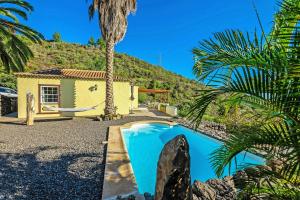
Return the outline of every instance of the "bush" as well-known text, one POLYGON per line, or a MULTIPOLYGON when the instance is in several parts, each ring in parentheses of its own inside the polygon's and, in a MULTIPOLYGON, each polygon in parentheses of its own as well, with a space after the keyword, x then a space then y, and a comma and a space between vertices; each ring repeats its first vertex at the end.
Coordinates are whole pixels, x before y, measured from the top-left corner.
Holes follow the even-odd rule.
POLYGON ((138 95, 138 102, 141 103, 146 103, 146 102, 148 98, 147 94, 142 93, 138 95))
POLYGON ((60 33, 56 32, 55 32, 52 37, 53 37, 53 41, 56 42, 62 42, 61 35, 60 33))
POLYGON ((14 75, 4 74, 6 73, 0 73, 0 86, 5 87, 11 88, 14 89, 18 88, 15 86, 17 86, 16 79, 14 75))

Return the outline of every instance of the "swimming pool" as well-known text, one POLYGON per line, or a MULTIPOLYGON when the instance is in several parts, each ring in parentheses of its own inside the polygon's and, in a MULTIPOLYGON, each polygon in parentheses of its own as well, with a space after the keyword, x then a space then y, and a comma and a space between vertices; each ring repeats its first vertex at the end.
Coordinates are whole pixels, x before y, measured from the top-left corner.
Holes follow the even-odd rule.
MULTIPOLYGON (((178 135, 184 134, 188 141, 190 147, 191 167, 191 175, 192 181, 196 180, 205 181, 209 179, 217 177, 214 172, 209 161, 210 153, 211 153, 222 144, 222 142, 195 131, 179 125, 170 126, 166 124, 154 123, 148 124, 140 124, 134 125, 130 128, 126 129, 122 129, 122 134, 129 156, 136 180, 139 192, 142 193, 148 192, 154 195, 155 189, 156 175, 157 165, 160 153, 166 143, 178 135)), ((238 156, 237 161, 238 165, 247 164, 264 164, 264 159, 250 153, 244 154, 244 153, 238 156)), ((224 175, 228 175, 228 169, 224 171, 224 175)), ((232 169, 231 173, 236 170, 232 169)))

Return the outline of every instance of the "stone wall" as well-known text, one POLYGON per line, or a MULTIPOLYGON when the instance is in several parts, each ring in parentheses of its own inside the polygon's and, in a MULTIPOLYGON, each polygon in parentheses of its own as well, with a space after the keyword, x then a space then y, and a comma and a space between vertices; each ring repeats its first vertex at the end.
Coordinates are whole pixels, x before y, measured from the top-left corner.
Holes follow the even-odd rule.
POLYGON ((2 116, 15 112, 17 112, 17 98, 13 97, 8 97, 1 95, 0 96, 0 116, 2 116))
MULTIPOLYGON (((222 124, 219 124, 214 122, 202 121, 200 125, 197 129, 197 131, 215 138, 219 140, 223 140, 223 141, 227 139, 229 135, 228 134, 226 131, 226 126, 222 124)), ((191 129, 195 129, 192 123, 191 123, 187 120, 182 118, 180 119, 176 119, 175 121, 180 124, 186 127, 191 129)))

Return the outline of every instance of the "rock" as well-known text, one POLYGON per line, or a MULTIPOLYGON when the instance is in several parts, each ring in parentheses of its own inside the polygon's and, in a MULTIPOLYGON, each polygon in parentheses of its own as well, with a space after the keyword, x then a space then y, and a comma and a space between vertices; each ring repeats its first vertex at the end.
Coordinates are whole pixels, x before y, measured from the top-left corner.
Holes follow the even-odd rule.
POLYGON ((209 185, 209 186, 215 190, 216 194, 216 200, 233 200, 237 198, 237 194, 233 179, 233 178, 228 176, 222 179, 211 179, 205 182, 209 185))
POLYGON ((1 95, 0 96, 0 116, 2 116, 15 112, 17 112, 17 98, 15 97, 8 97, 1 95))
POLYGON ((190 163, 189 146, 186 137, 183 135, 179 135, 167 143, 164 147, 160 155, 157 170, 156 188, 155 195, 155 200, 191 200, 192 198, 191 182, 190 171, 190 163))
POLYGON ((216 198, 216 194, 215 190, 208 185, 199 181, 195 181, 192 187, 193 196, 193 200, 215 200, 216 198))
POLYGON ((136 199, 134 195, 130 195, 126 197, 119 196, 115 199, 117 200, 135 200, 136 199))
POLYGON ((261 176, 264 176, 266 171, 272 171, 272 168, 268 166, 262 165, 257 165, 259 166, 249 167, 244 169, 244 171, 247 175, 249 179, 250 178, 253 180, 259 180, 261 176))
POLYGON ((237 188, 241 189, 245 188, 249 179, 250 179, 253 181, 257 181, 258 183, 261 176, 264 176, 265 173, 263 172, 272 171, 272 167, 264 165, 257 165, 259 166, 249 167, 243 170, 237 171, 233 176, 234 183, 236 187, 237 188))
POLYGON ((248 176, 246 172, 242 170, 240 170, 236 172, 233 176, 234 183, 237 188, 244 188, 246 184, 249 177, 248 176))
POLYGON ((284 162, 278 159, 271 159, 267 161, 267 165, 272 168, 273 171, 278 172, 282 169, 284 162))
POLYGON ((232 177, 226 177, 222 179, 211 179, 207 181, 205 182, 207 183, 202 183, 198 181, 195 181, 192 187, 193 195, 193 200, 233 200, 237 198, 237 192, 235 186, 235 184, 232 177))
MULTIPOLYGON (((201 132, 212 137, 216 138, 220 140, 224 140, 228 139, 229 135, 230 134, 226 133, 226 126, 221 124, 215 123, 214 122, 202 121, 200 125, 197 129, 197 131, 201 132)), ((186 119, 177 119, 176 122, 182 125, 191 129, 193 129, 195 128, 193 124, 194 123, 192 123, 186 119)))
POLYGON ((144 193, 145 200, 154 200, 154 196, 149 193, 145 192, 147 193, 144 193))
POLYGON ((95 119, 95 121, 103 121, 103 117, 99 116, 96 116, 95 119))

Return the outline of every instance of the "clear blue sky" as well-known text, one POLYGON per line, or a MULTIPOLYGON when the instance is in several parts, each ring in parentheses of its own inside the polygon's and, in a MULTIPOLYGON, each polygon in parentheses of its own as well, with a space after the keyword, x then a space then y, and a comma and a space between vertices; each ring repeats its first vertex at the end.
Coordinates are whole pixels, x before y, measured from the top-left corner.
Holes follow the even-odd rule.
MULTIPOLYGON (((238 28, 244 31, 254 32, 255 28, 259 31, 259 26, 252 3, 254 1, 259 12, 264 27, 267 32, 272 28, 272 17, 277 9, 276 0, 138 0, 138 9, 135 15, 129 17, 129 27, 125 39, 117 45, 117 51, 134 56, 154 64, 160 64, 167 69, 193 79, 192 70, 193 63, 191 49, 197 45, 199 40, 210 38, 212 33, 229 29, 236 29, 238 28)), ((91 23, 88 19, 87 10, 88 5, 85 0, 30 0, 36 10, 30 16, 27 24, 39 31, 48 39, 51 39, 54 32, 60 32, 64 41, 85 44, 91 36, 98 38, 100 34, 98 23, 96 17, 91 23)))

